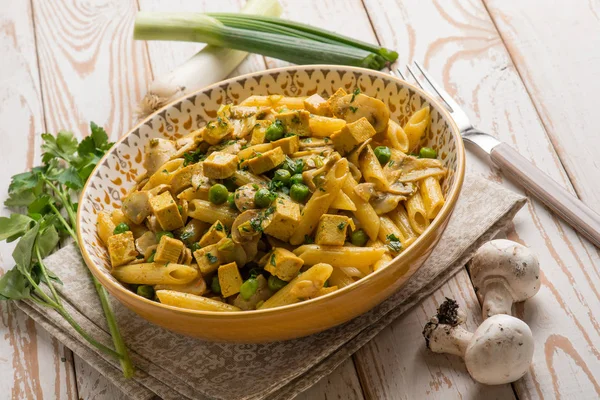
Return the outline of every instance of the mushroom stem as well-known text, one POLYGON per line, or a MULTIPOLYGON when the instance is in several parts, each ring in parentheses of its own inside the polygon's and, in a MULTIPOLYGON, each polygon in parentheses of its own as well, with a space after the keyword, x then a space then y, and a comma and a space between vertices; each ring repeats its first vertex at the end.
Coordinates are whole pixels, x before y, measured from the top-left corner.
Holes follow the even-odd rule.
POLYGON ((440 325, 430 331, 432 332, 427 336, 429 349, 434 352, 439 353, 447 353, 463 357, 467 347, 472 338, 473 334, 465 329, 461 326, 440 325))
POLYGON ((513 300, 512 294, 503 282, 489 282, 485 288, 485 294, 483 298, 482 311, 483 320, 497 314, 504 314, 511 315, 513 300))

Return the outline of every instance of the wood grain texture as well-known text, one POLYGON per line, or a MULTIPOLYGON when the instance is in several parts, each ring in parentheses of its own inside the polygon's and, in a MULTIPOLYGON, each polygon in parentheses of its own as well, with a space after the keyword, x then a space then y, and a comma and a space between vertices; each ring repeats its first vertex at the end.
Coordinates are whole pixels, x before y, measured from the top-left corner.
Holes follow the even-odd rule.
POLYGON ((595 210, 600 210, 600 192, 595 185, 590 185, 591 180, 600 169, 596 154, 600 141, 598 133, 596 99, 600 89, 598 70, 600 66, 600 2, 593 0, 580 1, 558 0, 545 1, 543 7, 531 1, 501 0, 483 0, 490 14, 533 101, 546 130, 581 199, 595 210))
MULTIPOLYGON (((0 134, 3 146, 0 162, 0 202, 4 202, 10 177, 34 165, 39 159, 37 135, 44 130, 39 74, 37 64, 34 29, 29 1, 22 1, 0 8, 0 53, 2 57, 0 64, 0 134)), ((7 398, 42 398, 73 399, 77 396, 71 353, 11 304, 1 303, 0 308, 0 371, 0 393, 7 398)), ((0 270, 10 269, 14 264, 11 255, 14 245, 2 242, 0 246, 0 270)), ((5 216, 11 212, 3 207, 0 215, 5 216)))
MULTIPOLYGON (((573 189, 558 157, 537 115, 536 110, 482 1, 444 1, 422 2, 415 0, 364 0, 371 19, 382 43, 399 51, 401 64, 418 59, 465 109, 475 125, 507 142, 533 163, 573 193, 573 189)), ((513 385, 519 398, 595 398, 599 395, 597 378, 600 374, 600 355, 595 344, 600 341, 600 332, 597 318, 600 302, 598 283, 599 257, 597 250, 592 248, 536 201, 532 201, 518 214, 508 238, 530 246, 540 257, 543 285, 537 296, 517 308, 518 315, 530 325, 537 345, 530 373, 513 385)), ((481 156, 469 150, 467 165, 469 172, 482 175, 517 191, 524 191, 507 181, 481 156)), ((389 359, 403 355, 401 362, 411 369, 414 351, 398 344, 397 351, 388 351, 389 358, 373 359, 384 370, 395 364, 389 359)), ((372 385, 390 385, 386 382, 371 382, 372 385)), ((388 393, 391 388, 377 389, 388 393)))
POLYGON ((88 133, 89 122, 93 121, 106 128, 113 140, 122 135, 131 127, 135 108, 151 77, 145 43, 132 41, 133 20, 138 7, 135 1, 99 0, 90 1, 69 0, 56 2, 34 1, 34 15, 47 129, 53 132, 60 129, 69 129, 80 135, 88 133))

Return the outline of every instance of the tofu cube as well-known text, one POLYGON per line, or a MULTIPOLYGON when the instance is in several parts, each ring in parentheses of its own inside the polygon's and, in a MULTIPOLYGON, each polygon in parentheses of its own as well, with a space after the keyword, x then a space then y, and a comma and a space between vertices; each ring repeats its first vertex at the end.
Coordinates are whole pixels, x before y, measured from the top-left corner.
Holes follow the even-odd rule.
POLYGON ((202 248, 194 252, 194 257, 198 265, 198 268, 202 276, 206 277, 217 271, 221 263, 218 252, 216 243, 202 248))
POLYGON ((297 227, 300 221, 300 208, 298 204, 285 197, 279 196, 273 204, 274 212, 263 223, 263 232, 280 240, 287 242, 297 227))
POLYGON ((329 97, 326 103, 326 105, 332 116, 333 114, 333 110, 337 108, 336 103, 337 105, 338 100, 347 95, 347 93, 343 88, 339 88, 334 94, 329 97))
POLYGON ((281 248, 274 248, 273 251, 265 256, 265 262, 264 269, 281 279, 288 282, 296 277, 297 277, 299 271, 303 264, 303 260, 287 249, 281 248))
POLYGON ((283 151, 279 146, 273 149, 260 154, 254 157, 243 162, 242 165, 243 167, 247 166, 251 171, 254 175, 259 175, 276 167, 283 163, 285 159, 285 155, 283 151))
POLYGON ((299 136, 291 136, 284 138, 280 139, 271 143, 273 147, 277 147, 281 148, 284 153, 288 155, 297 152, 299 149, 299 142, 300 144, 299 136))
POLYGON ((315 239, 315 244, 322 245, 343 246, 346 239, 347 229, 351 221, 349 217, 342 215, 325 214, 320 217, 315 239))
POLYGON ((331 138, 334 144, 334 148, 339 152, 344 155, 350 152, 359 144, 367 140, 375 135, 376 131, 366 118, 364 117, 354 122, 346 124, 345 127, 331 135, 331 138))
POLYGON ((233 262, 228 264, 222 265, 218 268, 218 277, 219 283, 221 287, 221 293, 223 297, 228 297, 235 294, 239 293, 241 286, 243 282, 242 278, 235 262, 233 262))
POLYGON ((161 194, 150 198, 150 206, 162 229, 166 231, 171 231, 181 227, 185 224, 184 223, 177 205, 170 192, 166 191, 161 194))
POLYGON ((227 136, 233 133, 233 126, 228 119, 224 116, 220 116, 214 121, 209 122, 206 126, 203 135, 203 139, 208 143, 212 145, 216 145, 227 136))
POLYGON ((295 134, 299 136, 311 136, 311 133, 309 125, 310 113, 305 110, 292 110, 286 112, 280 113, 276 115, 276 119, 280 121, 284 127, 286 133, 291 133, 295 134))
POLYGON ((206 177, 214 179, 224 179, 230 177, 236 172, 238 157, 235 155, 222 152, 213 152, 207 157, 203 163, 203 172, 206 177))
POLYGON ((135 248, 135 244, 133 234, 130 230, 120 234, 110 236, 108 239, 108 249, 112 266, 113 268, 127 264, 136 259, 138 253, 135 248))
POLYGON ((318 94, 315 93, 304 100, 304 106, 306 110, 313 114, 325 116, 331 116, 331 113, 327 104, 326 100, 318 94))
POLYGON ((259 120, 255 125, 252 130, 251 139, 249 145, 252 146, 257 144, 261 144, 265 142, 266 129, 271 125, 271 121, 265 120, 259 120))
POLYGON ((215 244, 227 236, 227 233, 225 227, 221 222, 217 220, 208 230, 202 237, 199 242, 200 247, 205 247, 210 245, 215 244))
POLYGON ((171 262, 177 264, 183 252, 185 247, 182 241, 163 235, 157 247, 154 259, 157 262, 164 263, 171 262))

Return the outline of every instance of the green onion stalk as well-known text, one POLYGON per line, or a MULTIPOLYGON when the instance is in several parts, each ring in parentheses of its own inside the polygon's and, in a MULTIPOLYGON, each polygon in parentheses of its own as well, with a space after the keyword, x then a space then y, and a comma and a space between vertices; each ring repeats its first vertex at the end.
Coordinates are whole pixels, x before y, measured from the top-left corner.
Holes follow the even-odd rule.
POLYGON ((142 40, 159 40, 201 42, 216 46, 246 51, 280 59, 297 64, 334 64, 355 66, 379 70, 387 65, 388 61, 384 56, 362 48, 328 42, 318 41, 303 37, 293 36, 257 30, 244 29, 228 26, 216 19, 205 14, 197 13, 177 13, 139 12, 136 17, 134 29, 134 38, 142 40))

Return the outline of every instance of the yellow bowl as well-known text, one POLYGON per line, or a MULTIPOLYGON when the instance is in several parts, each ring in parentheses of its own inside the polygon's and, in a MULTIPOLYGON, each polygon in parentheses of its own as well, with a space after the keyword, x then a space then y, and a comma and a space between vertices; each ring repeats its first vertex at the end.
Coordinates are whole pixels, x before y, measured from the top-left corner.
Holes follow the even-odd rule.
POLYGON ((401 287, 428 257, 444 230, 457 200, 463 182, 465 158, 463 143, 458 129, 447 111, 433 98, 415 86, 387 74, 360 68, 323 65, 311 65, 280 68, 240 76, 212 85, 168 105, 139 124, 118 141, 93 171, 81 194, 78 213, 78 234, 85 262, 104 287, 124 305, 152 323, 186 335, 214 341, 253 343, 291 339, 319 332, 349 320, 373 308, 401 287), (449 173, 442 186, 447 200, 437 217, 420 237, 388 265, 349 286, 319 298, 288 306, 264 310, 224 313, 188 310, 161 304, 136 295, 124 287, 110 274, 108 255, 97 234, 96 227, 97 212, 120 207, 120 198, 134 183, 136 176, 142 172, 142 152, 146 141, 157 137, 176 138, 202 126, 215 117, 220 103, 236 103, 252 95, 282 94, 288 96, 300 96, 318 93, 326 98, 340 87, 351 93, 357 86, 365 94, 379 98, 390 108, 392 118, 403 125, 411 114, 428 103, 431 107, 431 128, 420 144, 436 149, 449 173))

